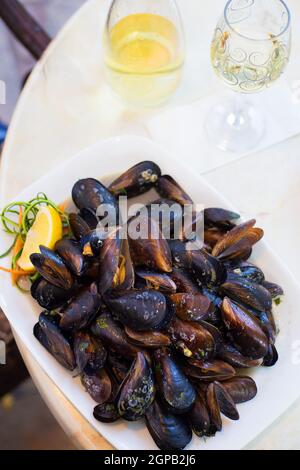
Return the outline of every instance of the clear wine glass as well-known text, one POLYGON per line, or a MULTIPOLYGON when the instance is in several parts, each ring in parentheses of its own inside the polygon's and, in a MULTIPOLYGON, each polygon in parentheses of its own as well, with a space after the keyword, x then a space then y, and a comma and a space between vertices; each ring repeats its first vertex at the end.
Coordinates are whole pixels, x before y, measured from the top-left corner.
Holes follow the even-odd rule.
POLYGON ((289 60, 291 45, 291 16, 287 5, 281 0, 228 0, 224 12, 215 30, 211 48, 211 60, 213 68, 218 77, 236 93, 235 97, 217 105, 212 109, 207 118, 206 127, 209 138, 221 149, 234 152, 240 152, 249 150, 257 145, 264 135, 265 127, 265 121, 263 115, 245 98, 245 94, 256 93, 264 90, 277 80, 283 72, 289 60))
POLYGON ((184 37, 181 17, 175 0, 114 0, 109 11, 105 29, 104 38, 105 66, 107 79, 112 88, 117 94, 130 103, 149 106, 157 105, 169 98, 177 88, 180 82, 184 60, 184 37))

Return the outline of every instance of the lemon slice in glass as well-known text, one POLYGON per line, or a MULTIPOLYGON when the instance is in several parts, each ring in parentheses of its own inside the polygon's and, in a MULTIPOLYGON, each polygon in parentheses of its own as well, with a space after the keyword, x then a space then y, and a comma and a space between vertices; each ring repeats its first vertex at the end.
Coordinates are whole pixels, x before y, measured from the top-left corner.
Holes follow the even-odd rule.
POLYGON ((31 228, 28 232, 22 253, 18 261, 18 266, 24 271, 29 273, 36 271, 30 260, 31 254, 40 252, 39 246, 42 245, 52 250, 57 242, 62 238, 63 231, 61 218, 56 210, 50 206, 46 206, 41 208, 37 214, 35 221, 31 228))

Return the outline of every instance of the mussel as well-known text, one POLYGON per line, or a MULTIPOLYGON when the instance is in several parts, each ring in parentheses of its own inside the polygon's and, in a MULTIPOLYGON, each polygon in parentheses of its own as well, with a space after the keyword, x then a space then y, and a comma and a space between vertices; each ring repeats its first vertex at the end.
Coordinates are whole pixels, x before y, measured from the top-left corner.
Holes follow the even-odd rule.
POLYGON ((140 348, 130 343, 125 333, 120 324, 113 320, 112 316, 109 312, 104 310, 98 318, 94 322, 91 327, 92 332, 96 337, 100 339, 107 348, 126 358, 134 358, 140 349, 140 348))
POLYGON ((75 237, 78 241, 82 239, 84 236, 88 235, 91 229, 87 223, 80 215, 75 213, 71 213, 70 215, 69 213, 69 221, 72 232, 75 237))
POLYGON ((236 375, 235 371, 233 367, 227 363, 223 361, 217 359, 213 359, 209 361, 201 361, 194 359, 188 359, 184 367, 184 371, 186 375, 193 378, 198 379, 204 382, 218 381, 222 381, 230 379, 236 375))
POLYGON ((233 367, 237 369, 251 368, 258 367, 262 364, 263 359, 257 359, 255 360, 245 356, 239 351, 230 343, 223 343, 218 351, 218 357, 233 367))
POLYGON ((188 420, 195 434, 199 437, 207 437, 211 436, 211 425, 205 393, 199 389, 197 392, 197 396, 194 404, 188 415, 188 420))
POLYGON ((176 292, 176 283, 172 280, 170 276, 164 273, 159 273, 149 270, 138 269, 135 272, 140 278, 144 279, 148 288, 154 289, 158 290, 162 292, 171 294, 176 292))
POLYGON ((238 266, 230 268, 227 269, 227 280, 243 278, 256 283, 261 284, 263 283, 265 278, 264 274, 262 270, 256 266, 252 264, 243 262, 245 263, 240 263, 238 266))
POLYGON ((284 295, 284 291, 283 291, 282 287, 275 283, 267 281, 263 281, 263 283, 262 284, 265 289, 267 289, 273 299, 275 299, 279 297, 284 295))
POLYGON ((246 279, 232 279, 234 280, 229 280, 222 284, 220 288, 221 292, 225 295, 229 297, 238 302, 243 303, 259 311, 267 311, 271 310, 272 306, 272 299, 270 293, 261 285, 250 281, 246 279))
POLYGON ((162 234, 157 223, 147 215, 141 215, 131 220, 128 224, 129 246, 133 263, 135 267, 144 267, 152 269, 156 271, 160 271, 168 273, 172 271, 172 261, 170 249, 166 240, 162 234))
POLYGON ((153 162, 149 161, 146 161, 139 163, 128 170, 110 184, 109 191, 117 197, 122 196, 126 196, 130 198, 137 196, 146 192, 154 186, 158 179, 161 175, 161 171, 158 165, 153 162))
POLYGON ((190 442, 192 438, 192 432, 190 427, 186 420, 183 416, 173 414, 165 409, 157 398, 147 410, 145 415, 147 428, 159 449, 164 450, 180 450, 185 448, 190 442))
POLYGON ((171 342, 169 336, 159 331, 147 331, 143 332, 139 331, 135 331, 125 326, 125 331, 129 341, 134 344, 143 348, 157 349, 161 347, 170 346, 171 342))
POLYGON ((63 260, 65 264, 70 270, 72 274, 78 277, 82 277, 85 273, 88 267, 87 261, 83 255, 80 245, 77 241, 70 239, 64 238, 57 242, 55 246, 55 250, 63 260))
POLYGON ((279 358, 277 349, 276 348, 274 344, 269 344, 268 352, 267 353, 263 360, 263 365, 266 367, 273 367, 277 362, 279 358))
POLYGON ((147 358, 141 351, 136 356, 131 367, 120 388, 117 400, 117 406, 119 414, 126 420, 131 421, 135 421, 140 419, 144 416, 147 409, 154 400, 155 392, 154 380, 152 370, 147 358))
POLYGON ((187 271, 183 269, 178 269, 174 268, 172 272, 170 274, 171 279, 173 280, 176 286, 178 294, 179 293, 186 293, 197 294, 201 293, 201 291, 200 287, 192 278, 191 274, 187 271))
POLYGON ((42 308, 48 311, 51 311, 63 306, 74 294, 74 288, 67 290, 57 287, 40 277, 32 284, 31 289, 31 295, 38 303, 42 308))
POLYGON ((102 404, 107 402, 111 396, 112 388, 111 380, 108 374, 104 368, 97 371, 82 372, 81 381, 85 389, 93 399, 95 401, 99 404, 102 404))
POLYGON ((224 389, 229 393, 233 400, 235 404, 240 404, 252 400, 257 394, 257 387, 254 380, 252 378, 243 376, 236 376, 222 383, 224 389))
POLYGON ((257 319, 251 314, 242 309, 239 305, 227 298, 224 298, 222 305, 222 315, 224 323, 229 332, 234 344, 241 353, 253 359, 261 359, 267 354, 269 345, 268 340, 257 319))
POLYGON ((60 313, 62 316, 60 323, 60 327, 64 330, 71 331, 76 331, 87 327, 93 320, 97 314, 99 309, 101 305, 101 297, 99 296, 96 284, 91 284, 91 286, 82 289, 71 301, 65 308, 61 309, 60 313))
POLYGON ((79 210, 88 209, 92 210, 95 214, 98 211, 99 207, 104 204, 107 210, 112 211, 111 215, 113 216, 116 222, 118 215, 118 207, 117 202, 113 194, 102 184, 97 180, 93 178, 89 178, 80 180, 73 186, 72 193, 72 197, 75 204, 79 210))
POLYGON ((106 350, 100 340, 95 339, 90 333, 78 331, 74 336, 74 351, 77 367, 80 373, 86 369, 96 371, 104 367, 107 358, 107 354, 106 350))
POLYGON ((191 322, 185 322, 176 317, 174 317, 168 329, 172 343, 179 350, 183 353, 185 357, 203 360, 209 359, 213 357, 215 353, 215 342, 213 337, 210 332, 199 323, 191 322))
POLYGON ((36 270, 40 273, 42 277, 52 284, 62 289, 69 290, 73 287, 74 283, 74 279, 71 273, 60 256, 52 250, 42 246, 40 246, 40 253, 31 254, 30 259, 36 270))
POLYGON ((67 369, 74 370, 76 366, 76 364, 71 342, 61 331, 58 325, 58 317, 42 312, 39 318, 39 322, 34 327, 33 333, 36 338, 61 365, 67 369))
POLYGON ((165 296, 161 293, 155 290, 148 289, 138 290, 127 290, 117 289, 107 292, 104 298, 106 304, 109 308, 117 317, 122 324, 137 331, 149 331, 162 329, 169 317, 169 308, 165 296))
POLYGON ((225 266, 216 258, 209 254, 206 250, 202 249, 202 250, 191 251, 191 260, 192 270, 197 280, 202 284, 206 286, 216 286, 223 283, 226 279, 227 274, 225 266))
POLYGON ((172 177, 168 175, 164 175, 159 178, 156 185, 156 189, 160 196, 167 199, 172 200, 178 203, 183 206, 186 205, 192 205, 193 201, 172 177))
POLYGON ((120 417, 115 403, 113 402, 105 402, 105 403, 97 405, 94 409, 93 414, 94 418, 98 421, 105 423, 112 423, 117 421, 120 417))
POLYGON ((264 234, 263 230, 259 228, 253 228, 256 222, 254 218, 252 220, 236 226, 231 230, 224 235, 214 247, 212 253, 213 256, 223 260, 240 259, 242 254, 246 251, 251 250, 252 246, 258 242, 262 238, 264 234))
POLYGON ((208 318, 213 306, 209 299, 205 296, 201 294, 181 293, 170 295, 170 300, 174 306, 176 315, 181 319, 185 321, 199 321, 204 320, 208 318))
POLYGON ((196 393, 194 388, 191 384, 181 368, 172 356, 170 350, 166 348, 155 350, 154 356, 155 362, 155 376, 161 398, 167 407, 172 413, 179 414, 183 414, 188 412, 192 406, 196 398, 196 393))
POLYGON ((205 225, 209 225, 218 226, 221 224, 227 224, 232 221, 236 220, 240 218, 240 215, 232 211, 220 208, 206 208, 204 211, 204 215, 205 225))

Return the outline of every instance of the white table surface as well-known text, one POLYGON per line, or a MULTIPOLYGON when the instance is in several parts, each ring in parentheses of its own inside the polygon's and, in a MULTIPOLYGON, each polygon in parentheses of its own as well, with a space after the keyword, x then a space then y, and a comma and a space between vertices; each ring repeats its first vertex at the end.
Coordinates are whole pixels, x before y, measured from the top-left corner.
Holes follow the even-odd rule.
MULTIPOLYGON (((80 150, 102 138, 127 133, 146 136, 145 120, 161 110, 141 110, 131 109, 114 98, 104 82, 101 53, 101 32, 110 0, 90 0, 71 20, 48 49, 42 61, 38 64, 21 97, 13 118, 3 153, 0 178, 0 191, 1 203, 12 200, 20 190, 80 150)), ((214 186, 238 207, 243 216, 252 215, 265 230, 267 239, 298 279, 300 279, 299 247, 300 233, 300 199, 299 195, 300 177, 300 135, 292 139, 209 172, 204 175, 214 186)), ((198 0, 177 0, 181 9, 187 37, 188 54, 184 81, 176 96, 167 106, 173 106, 193 101, 212 92, 222 86, 212 73, 209 61, 209 46, 212 32, 224 4, 224 0, 203 3, 198 0)), ((17 339, 23 357, 35 383, 51 411, 64 429, 81 449, 110 449, 110 445, 99 436, 71 405, 40 368, 34 359, 17 339)), ((300 401, 250 445, 250 449, 300 449, 300 401)), ((295 27, 292 57, 286 76, 291 87, 299 86, 300 72, 297 59, 300 55, 300 28, 295 27)), ((300 22, 300 4, 298 0, 289 0, 288 4, 292 10, 295 24, 300 22)), ((192 164, 197 155, 184 155, 185 160, 192 164)))

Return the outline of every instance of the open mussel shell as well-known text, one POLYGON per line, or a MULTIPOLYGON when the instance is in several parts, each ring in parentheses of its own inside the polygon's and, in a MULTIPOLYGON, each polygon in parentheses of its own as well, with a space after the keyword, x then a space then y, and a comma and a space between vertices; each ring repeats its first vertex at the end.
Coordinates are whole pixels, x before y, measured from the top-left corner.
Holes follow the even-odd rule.
POLYGON ((89 226, 85 221, 80 215, 75 213, 71 213, 70 215, 69 213, 69 221, 70 227, 75 238, 79 241, 85 236, 89 234, 90 230, 91 230, 89 226))
POLYGON ((115 210, 115 214, 118 215, 118 209, 117 202, 115 198, 106 187, 97 180, 93 178, 87 178, 78 181, 73 187, 72 192, 72 198, 75 204, 79 210, 90 209, 96 213, 96 212, 101 205, 104 204, 109 208, 115 210))
POLYGON ((220 289, 223 294, 238 302, 240 302, 253 308, 260 311, 267 311, 271 310, 272 306, 272 299, 270 293, 263 286, 245 279, 235 279, 224 282, 220 288, 220 289))
POLYGON ((227 363, 223 361, 217 359, 213 359, 209 361, 201 361, 194 359, 188 359, 184 367, 184 371, 186 375, 195 379, 198 379, 204 382, 210 382, 215 380, 220 381, 228 380, 236 375, 235 369, 227 363))
POLYGON ((74 351, 77 367, 80 373, 86 368, 90 370, 98 370, 104 366, 107 358, 107 354, 106 350, 100 340, 95 339, 90 333, 78 331, 74 336, 74 351))
POLYGON ((116 422, 119 418, 120 420, 120 416, 118 412, 116 404, 112 402, 109 401, 102 404, 97 405, 94 409, 93 414, 94 418, 98 421, 102 422, 103 423, 111 423, 116 422))
POLYGON ((120 388, 117 399, 117 405, 119 414, 126 420, 131 421, 135 421, 140 419, 144 416, 147 409, 150 406, 154 399, 155 393, 154 380, 151 367, 145 355, 140 351, 136 356, 131 367, 120 388))
POLYGON ((168 328, 168 332, 171 340, 174 346, 183 353, 185 357, 203 360, 207 360, 213 357, 215 353, 215 342, 213 337, 209 331, 200 324, 193 322, 185 322, 176 317, 174 317, 168 328))
POLYGON ((237 369, 251 368, 258 367, 262 364, 262 359, 254 360, 250 358, 245 356, 239 351, 231 344, 227 343, 223 343, 221 347, 218 351, 218 357, 233 367, 237 369))
POLYGON ((81 246, 77 241, 70 239, 64 238, 57 242, 55 246, 55 250, 63 260, 65 264, 70 270, 72 274, 78 277, 82 277, 85 273, 88 267, 87 261, 82 253, 81 246))
POLYGON ((157 398, 146 411, 146 423, 148 430, 159 449, 164 450, 182 450, 189 444, 192 438, 192 431, 185 418, 179 415, 175 415, 164 408, 160 401, 157 398))
POLYGON ((73 353, 72 346, 69 340, 61 331, 58 325, 58 318, 44 312, 39 316, 39 322, 34 327, 33 333, 36 338, 59 363, 68 370, 74 370, 76 366, 75 358, 73 353))
POLYGON ((92 371, 84 372, 81 377, 81 381, 85 389, 93 399, 95 401, 100 404, 106 403, 109 399, 111 395, 112 391, 112 387, 111 380, 108 374, 104 368, 97 371, 92 371))
POLYGON ((227 298, 224 298, 222 306, 222 317, 225 325, 230 334, 234 345, 244 355, 253 359, 261 359, 267 355, 269 344, 268 339, 262 329, 258 320, 250 313, 242 309, 239 305, 227 298))
POLYGON ((153 162, 149 161, 146 161, 139 163, 128 170, 110 184, 109 189, 116 197, 122 196, 126 196, 129 198, 135 197, 148 191, 154 186, 158 179, 161 175, 161 171, 158 165, 153 162))
POLYGON ((73 276, 60 256, 52 250, 42 246, 40 246, 40 253, 31 254, 30 259, 39 274, 45 279, 52 284, 62 289, 69 290, 73 287, 74 281, 73 276))
POLYGON ((175 309, 176 315, 181 319, 185 321, 199 321, 204 320, 208 318, 213 306, 209 299, 205 296, 201 294, 178 293, 169 296, 170 299, 175 309))
POLYGON ((120 324, 113 319, 111 314, 107 311, 103 311, 99 317, 95 320, 91 327, 91 331, 96 338, 99 338, 103 343, 106 348, 110 351, 111 350, 125 358, 131 359, 135 357, 140 348, 130 343, 125 333, 120 324))
POLYGON ((156 381, 161 398, 167 407, 172 413, 179 414, 183 414, 188 412, 192 406, 196 398, 196 393, 194 388, 191 384, 181 368, 172 356, 170 350, 166 348, 155 350, 154 356, 155 364, 155 373, 156 381))
POLYGON ((160 271, 168 273, 172 271, 172 259, 170 249, 166 240, 162 234, 157 223, 147 215, 144 214, 133 219, 128 224, 129 246, 133 263, 135 267, 141 267, 153 269, 155 271, 160 271))
POLYGON ((223 388, 229 393, 235 404, 238 404, 250 401, 257 395, 257 387, 254 380, 252 378, 243 376, 236 376, 222 383, 223 388))
POLYGON ((144 331, 146 332, 135 331, 125 326, 125 331, 129 341, 134 344, 143 348, 147 348, 154 349, 162 347, 170 346, 171 342, 168 336, 162 332, 156 331, 144 331))
POLYGON ((198 282, 206 286, 216 286, 222 284, 226 280, 227 274, 225 266, 216 258, 210 255, 205 249, 199 250, 191 251, 191 259, 192 269, 195 276, 198 282))
POLYGON ((156 189, 160 196, 167 199, 172 200, 183 206, 186 205, 192 205, 193 201, 180 186, 172 177, 168 175, 164 175, 159 178, 156 185, 156 189))
POLYGON ((66 290, 55 286, 42 278, 38 278, 31 286, 31 295, 38 303, 42 308, 48 311, 51 311, 63 306, 74 294, 74 289, 66 290))
POLYGON ((153 289, 161 291, 161 292, 170 294, 175 293, 177 288, 175 283, 170 276, 164 273, 159 273, 149 270, 137 269, 135 272, 139 277, 145 280, 147 287, 153 289))
POLYGON ((261 269, 254 265, 249 263, 240 263, 240 265, 235 267, 229 268, 227 270, 227 280, 243 278, 256 283, 261 284, 264 282, 265 277, 263 272, 261 269))
POLYGON ((166 299, 164 295, 158 291, 149 289, 137 290, 125 290, 118 289, 107 292, 104 298, 106 304, 109 308, 117 317, 122 324, 137 331, 149 331, 157 329, 161 329, 161 326, 164 322, 168 313, 168 307, 166 299))
POLYGON ((213 248, 212 255, 220 259, 225 260, 230 260, 240 258, 242 253, 248 250, 262 238, 264 234, 263 230, 259 228, 253 228, 256 222, 254 218, 252 220, 236 226, 231 230, 225 234, 213 248))
POLYGON ((61 309, 60 313, 62 317, 60 322, 60 326, 63 330, 72 331, 76 331, 87 327, 93 320, 97 314, 101 305, 101 299, 98 293, 96 284, 92 284, 91 286, 82 289, 71 301, 65 308, 61 309))

